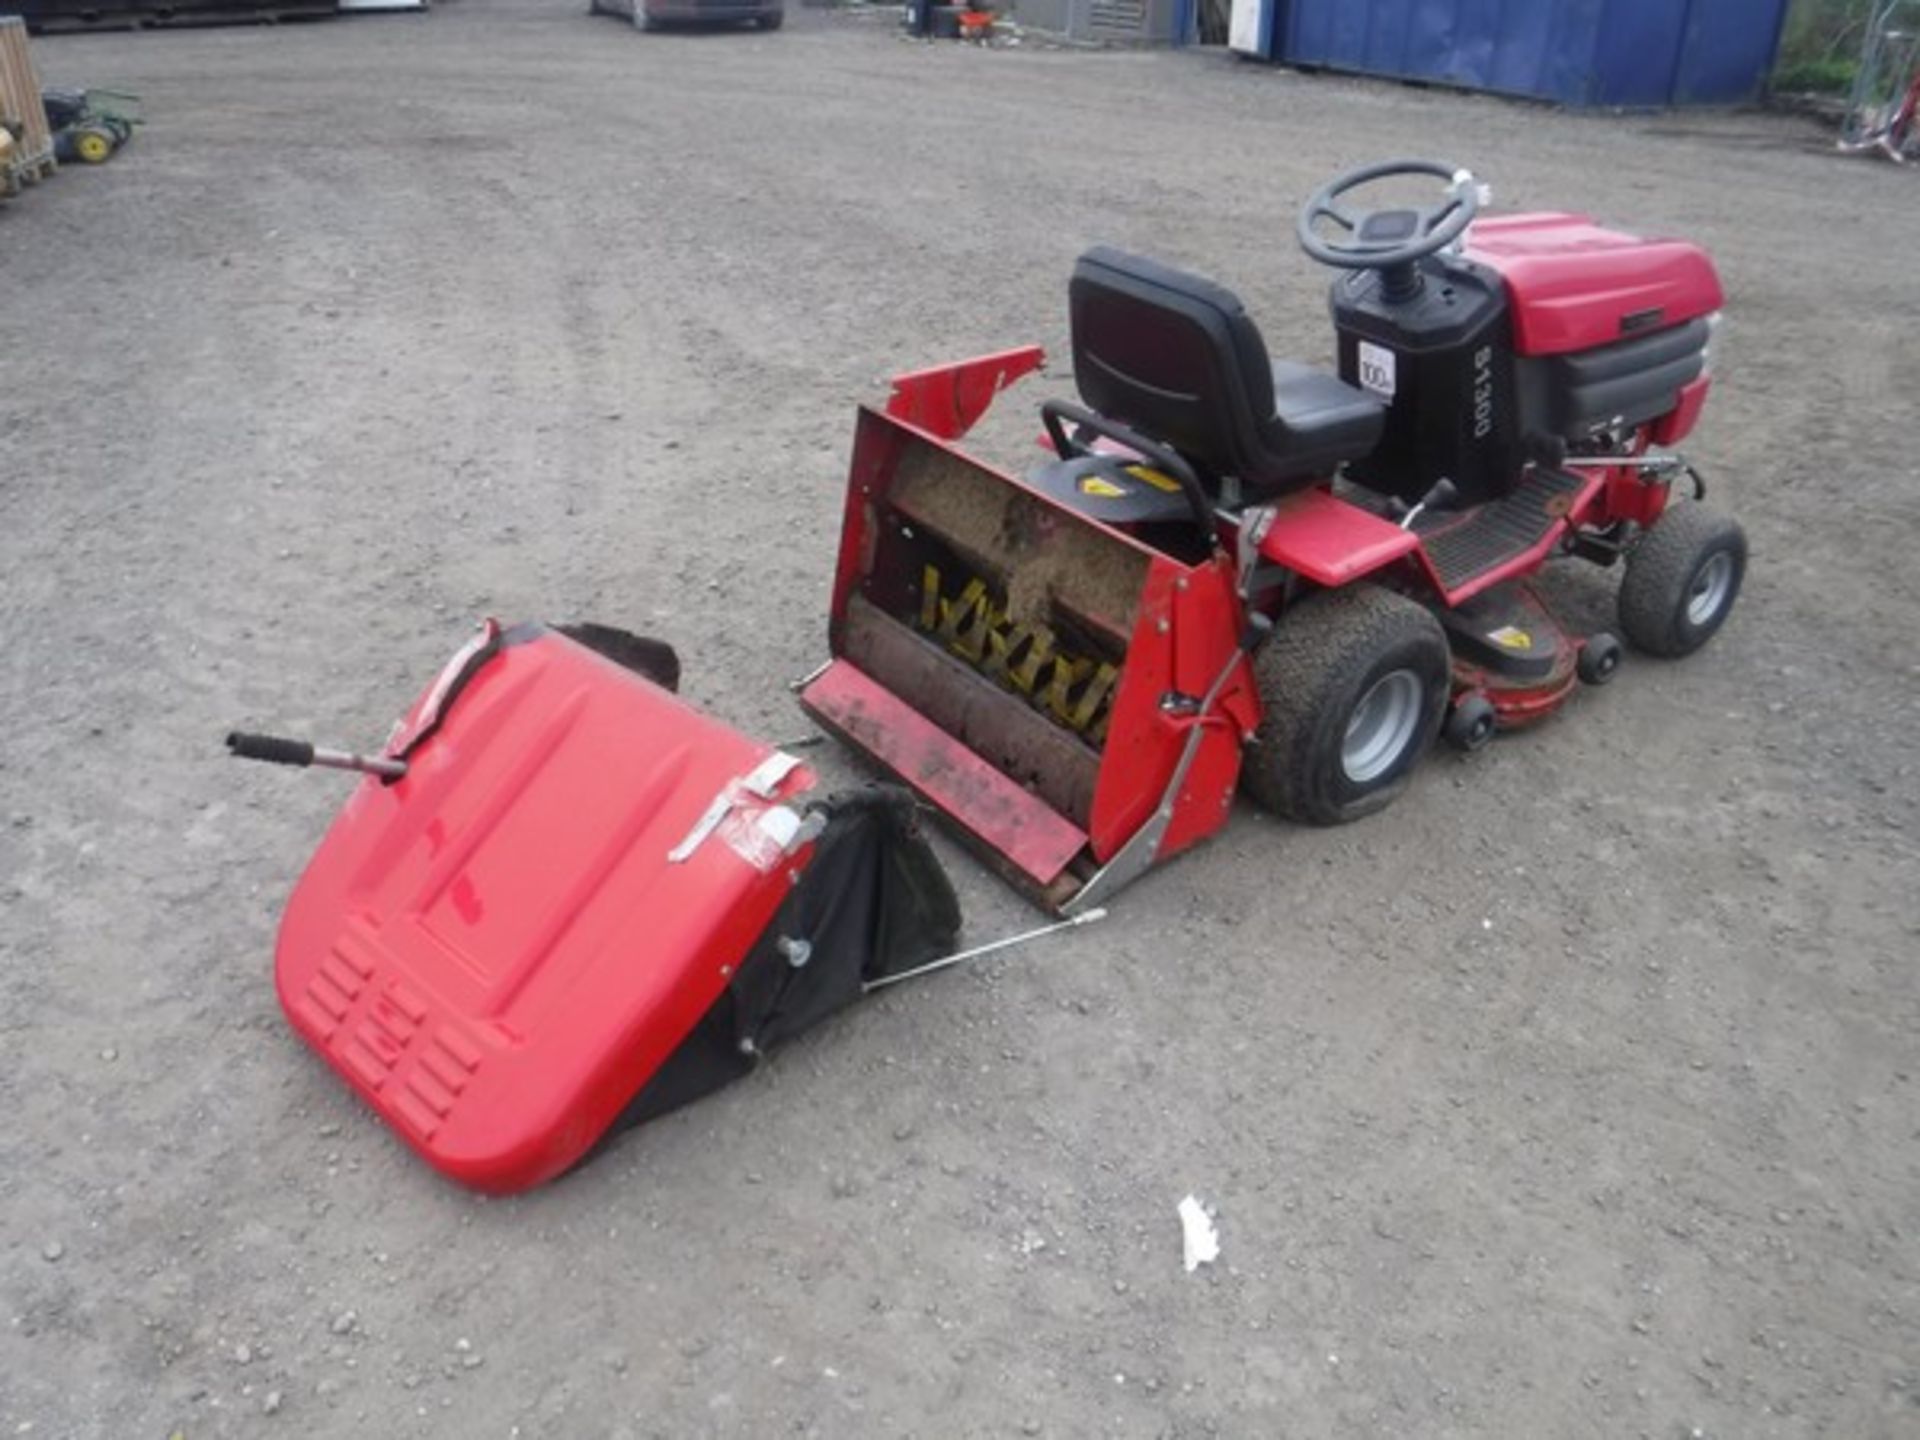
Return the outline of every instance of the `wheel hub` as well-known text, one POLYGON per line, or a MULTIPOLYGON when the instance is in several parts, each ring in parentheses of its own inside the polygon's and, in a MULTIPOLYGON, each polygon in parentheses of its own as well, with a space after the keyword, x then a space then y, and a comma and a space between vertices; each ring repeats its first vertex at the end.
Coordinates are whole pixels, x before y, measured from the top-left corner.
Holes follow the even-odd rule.
POLYGON ((1734 568, 1732 556, 1722 551, 1713 555, 1699 568, 1688 594, 1686 612, 1689 623, 1697 627, 1711 622, 1723 607, 1731 591, 1734 568))
POLYGON ((1402 668, 1379 678, 1364 694, 1348 719, 1342 750, 1342 768, 1350 783, 1367 784, 1388 773, 1402 757, 1418 730, 1422 709, 1423 686, 1416 673, 1402 668))

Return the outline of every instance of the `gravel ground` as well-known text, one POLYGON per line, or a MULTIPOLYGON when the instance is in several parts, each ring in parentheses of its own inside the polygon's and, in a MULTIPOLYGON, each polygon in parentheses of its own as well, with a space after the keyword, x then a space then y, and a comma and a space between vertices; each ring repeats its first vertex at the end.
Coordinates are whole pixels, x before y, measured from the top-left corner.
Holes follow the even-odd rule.
MULTIPOLYGON (((0 206, 0 737, 0 1433, 45 1436, 1235 1435, 1881 1437, 1920 1435, 1916 691, 1915 176, 1833 157, 1805 122, 1746 117, 1592 117, 1181 55, 913 46, 872 20, 797 11, 782 34, 640 34, 557 1, 461 0, 426 17, 37 41, 46 77, 140 91, 153 122, 119 158, 0 206), (277 912, 344 785, 225 762, 218 737, 237 722, 371 744, 482 612, 623 622, 676 642, 697 701, 769 738, 803 729, 782 682, 817 663, 852 408, 890 371, 1034 339, 1065 353, 1065 276, 1078 249, 1105 240, 1206 270, 1246 296, 1276 349, 1326 361, 1325 280, 1290 241, 1292 206, 1338 168, 1407 151, 1472 163, 1515 208, 1573 207, 1710 246, 1730 293, 1715 398, 1693 448, 1756 552, 1743 608, 1717 643, 1685 664, 1635 663, 1548 727, 1467 761, 1436 755, 1394 810, 1340 832, 1291 829, 1242 806, 1227 834, 1131 891, 1116 922, 867 1004, 732 1090, 633 1135, 578 1175, 520 1200, 489 1202, 435 1179, 283 1027, 268 978, 277 912), (1221 1262, 1185 1275, 1175 1205, 1191 1190, 1219 1210, 1221 1262)), ((949 849, 976 939, 1030 923, 1030 910, 949 849)), ((1606 615, 1609 575, 1568 577, 1573 604, 1606 615)), ((995 431, 1022 443, 1055 368, 995 431)))

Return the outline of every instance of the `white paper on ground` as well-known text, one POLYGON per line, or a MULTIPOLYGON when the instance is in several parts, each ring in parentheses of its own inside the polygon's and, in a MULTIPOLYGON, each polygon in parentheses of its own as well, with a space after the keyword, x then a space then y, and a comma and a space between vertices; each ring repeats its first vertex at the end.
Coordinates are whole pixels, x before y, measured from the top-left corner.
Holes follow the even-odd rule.
POLYGON ((1178 1211, 1183 1227, 1185 1268, 1188 1273, 1194 1272, 1200 1264, 1213 1262, 1219 1256, 1219 1238, 1213 1219, 1195 1196, 1190 1194, 1179 1203, 1178 1211))

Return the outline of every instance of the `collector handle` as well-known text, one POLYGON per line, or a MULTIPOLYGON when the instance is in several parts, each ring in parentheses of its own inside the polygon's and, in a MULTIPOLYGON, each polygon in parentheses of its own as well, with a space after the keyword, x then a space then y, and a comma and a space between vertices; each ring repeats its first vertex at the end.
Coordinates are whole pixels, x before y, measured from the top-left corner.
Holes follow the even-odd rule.
POLYGON ((236 757, 301 767, 311 766, 314 760, 315 746, 310 742, 254 733, 234 731, 227 734, 226 743, 231 753, 236 757))

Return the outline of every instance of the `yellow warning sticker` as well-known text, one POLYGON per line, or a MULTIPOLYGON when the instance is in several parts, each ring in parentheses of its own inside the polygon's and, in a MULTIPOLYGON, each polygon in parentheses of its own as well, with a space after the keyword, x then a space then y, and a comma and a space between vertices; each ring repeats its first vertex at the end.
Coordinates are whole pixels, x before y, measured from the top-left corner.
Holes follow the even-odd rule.
POLYGON ((1125 496, 1127 492, 1124 488, 1098 476, 1087 476, 1078 481, 1078 487, 1082 494, 1098 498, 1120 498, 1125 496))
POLYGON ((1511 650, 1529 650, 1532 646, 1532 639, 1529 633, 1515 626, 1507 625, 1490 632, 1487 638, 1496 644, 1511 650))
POLYGON ((1177 493, 1180 489, 1178 482, 1161 472, 1143 465, 1126 466, 1127 473, 1148 485, 1164 493, 1177 493))

